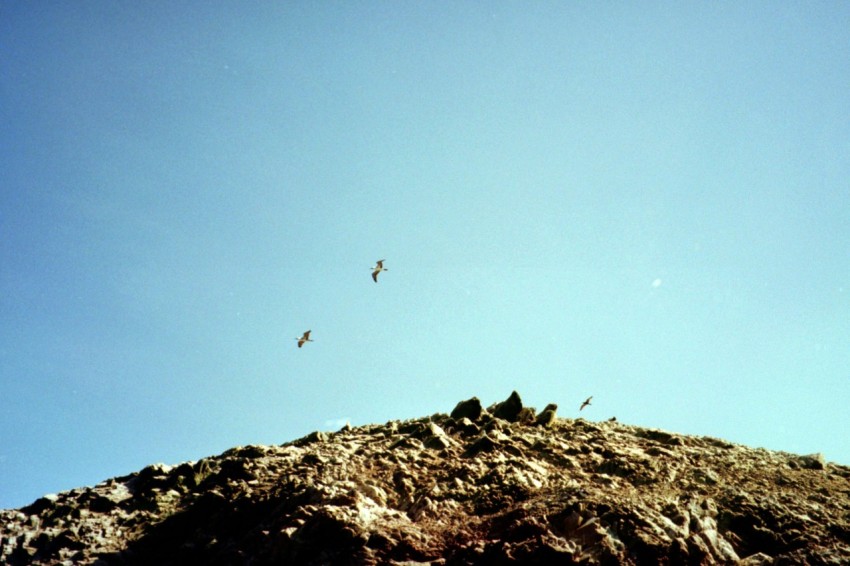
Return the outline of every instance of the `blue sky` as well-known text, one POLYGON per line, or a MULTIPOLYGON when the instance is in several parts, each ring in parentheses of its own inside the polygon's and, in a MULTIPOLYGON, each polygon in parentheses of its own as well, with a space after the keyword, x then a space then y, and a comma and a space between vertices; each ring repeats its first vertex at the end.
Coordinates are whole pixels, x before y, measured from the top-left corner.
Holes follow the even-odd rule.
POLYGON ((91 484, 159 462, 174 463, 214 455, 236 445, 283 443, 315 430, 448 413, 458 401, 475 395, 488 405, 517 390, 530 405, 560 404, 559 415, 575 418, 582 399, 595 396, 582 415, 798 453, 822 452, 831 461, 850 464, 850 156, 850 6, 841 2, 597 3, 481 3, 331 2, 326 3, 22 2, 0 3, 0 508, 23 506, 43 494, 91 484), (368 268, 385 257, 388 270, 375 285, 368 268), (293 339, 309 328, 315 341, 298 350, 293 339))

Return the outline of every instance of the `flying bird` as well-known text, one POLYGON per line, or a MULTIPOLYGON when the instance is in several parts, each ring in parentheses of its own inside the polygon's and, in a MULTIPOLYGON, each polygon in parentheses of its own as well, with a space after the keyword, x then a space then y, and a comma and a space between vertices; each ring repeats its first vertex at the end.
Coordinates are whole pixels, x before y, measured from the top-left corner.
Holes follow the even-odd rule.
POLYGON ((383 266, 384 259, 377 261, 375 266, 371 268, 373 270, 372 275, 373 280, 377 283, 378 281, 378 274, 382 271, 389 271, 385 268, 383 266))
POLYGON ((305 331, 302 337, 296 339, 298 342, 297 346, 300 348, 304 345, 305 342, 311 342, 313 341, 310 337, 311 330, 307 330, 309 331, 305 331))
POLYGON ((581 404, 580 411, 584 409, 586 406, 591 405, 591 402, 590 402, 593 397, 594 396, 590 396, 581 404))

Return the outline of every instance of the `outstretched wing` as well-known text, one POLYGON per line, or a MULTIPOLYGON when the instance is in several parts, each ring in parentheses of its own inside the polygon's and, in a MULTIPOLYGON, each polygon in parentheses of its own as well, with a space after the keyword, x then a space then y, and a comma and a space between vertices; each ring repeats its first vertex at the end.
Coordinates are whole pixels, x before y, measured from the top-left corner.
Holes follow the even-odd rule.
POLYGON ((312 332, 309 330, 305 332, 304 333, 301 338, 297 338, 298 342, 297 344, 298 348, 301 348, 305 342, 309 341, 310 332, 312 332))
POLYGON ((373 271, 372 275, 373 281, 377 283, 378 282, 378 278, 379 270, 374 270, 376 271, 373 271))

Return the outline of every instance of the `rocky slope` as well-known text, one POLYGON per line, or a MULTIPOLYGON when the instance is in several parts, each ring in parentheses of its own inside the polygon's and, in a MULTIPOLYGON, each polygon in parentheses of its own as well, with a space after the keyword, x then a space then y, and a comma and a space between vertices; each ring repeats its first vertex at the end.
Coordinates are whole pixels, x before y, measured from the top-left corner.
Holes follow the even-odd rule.
POLYGON ((475 398, 458 404, 453 412, 421 419, 345 429, 333 434, 316 433, 282 446, 250 446, 232 449, 220 455, 176 466, 156 465, 94 486, 46 496, 21 509, 0 511, 0 562, 11 564, 530 564, 572 563, 583 564, 850 564, 850 468, 823 462, 823 458, 752 449, 711 438, 679 435, 612 422, 557 419, 552 405, 538 415, 515 395, 485 410, 475 398))

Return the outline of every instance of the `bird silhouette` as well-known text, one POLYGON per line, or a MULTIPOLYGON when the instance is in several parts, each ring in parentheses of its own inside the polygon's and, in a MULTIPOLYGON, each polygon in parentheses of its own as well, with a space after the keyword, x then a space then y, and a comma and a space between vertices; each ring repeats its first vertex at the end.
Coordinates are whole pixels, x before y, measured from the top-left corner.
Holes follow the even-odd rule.
POLYGON ((591 405, 591 402, 590 402, 593 397, 594 396, 590 396, 581 404, 580 411, 584 409, 586 406, 591 405))
POLYGON ((378 274, 382 271, 389 271, 385 268, 383 266, 384 259, 377 261, 375 266, 371 268, 373 270, 372 275, 373 280, 377 283, 378 281, 378 274))
POLYGON ((301 338, 295 338, 298 342, 297 346, 300 348, 304 345, 305 342, 311 342, 313 341, 310 337, 311 330, 307 330, 309 331, 305 331, 301 338))

